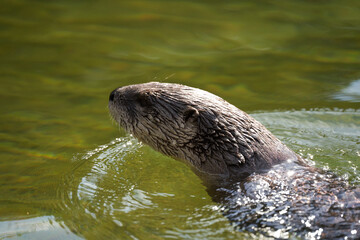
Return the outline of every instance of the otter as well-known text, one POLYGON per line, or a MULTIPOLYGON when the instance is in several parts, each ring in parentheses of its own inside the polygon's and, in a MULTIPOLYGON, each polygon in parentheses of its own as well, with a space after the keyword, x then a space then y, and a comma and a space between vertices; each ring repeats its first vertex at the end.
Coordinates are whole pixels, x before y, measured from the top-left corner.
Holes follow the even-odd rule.
POLYGON ((203 181, 214 200, 224 205, 224 213, 238 228, 252 232, 263 231, 258 228, 254 229, 254 221, 261 225, 260 229, 273 229, 276 233, 280 230, 286 235, 289 231, 301 237, 330 238, 342 237, 353 238, 360 237, 360 189, 348 185, 334 176, 311 167, 303 159, 284 144, 259 122, 249 115, 216 95, 200 89, 178 84, 152 82, 115 88, 109 96, 109 112, 118 124, 136 138, 160 152, 187 164, 203 181), (275 216, 279 219, 277 224, 267 221, 275 216), (261 205, 262 211, 253 211, 261 205))
POLYGON ((286 146, 260 123, 244 112, 214 94, 195 88, 177 84, 151 82, 137 85, 132 85, 115 89, 110 95, 109 107, 111 115, 123 128, 141 141, 166 155, 183 161, 191 166, 200 177, 225 180, 244 178, 257 171, 268 169, 275 164, 285 161, 294 161, 300 158, 286 146))

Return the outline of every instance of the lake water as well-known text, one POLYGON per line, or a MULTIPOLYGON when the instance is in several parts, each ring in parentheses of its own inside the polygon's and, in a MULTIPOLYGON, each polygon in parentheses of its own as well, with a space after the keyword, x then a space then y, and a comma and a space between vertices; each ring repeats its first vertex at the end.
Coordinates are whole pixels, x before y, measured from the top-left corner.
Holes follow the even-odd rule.
POLYGON ((180 83, 204 89, 220 96, 258 119, 291 148, 320 167, 331 170, 351 183, 360 186, 360 2, 355 0, 337 1, 146 1, 48 1, 2 0, 0 11, 0 239, 223 239, 262 238, 259 234, 236 231, 208 195, 200 180, 188 167, 145 146, 128 136, 111 121, 107 109, 108 94, 117 86, 153 81, 180 83))

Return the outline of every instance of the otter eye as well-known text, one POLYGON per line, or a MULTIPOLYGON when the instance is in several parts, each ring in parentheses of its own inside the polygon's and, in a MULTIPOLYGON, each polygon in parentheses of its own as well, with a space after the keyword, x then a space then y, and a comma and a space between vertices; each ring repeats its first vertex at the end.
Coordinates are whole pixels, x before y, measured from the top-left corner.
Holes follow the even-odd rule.
POLYGON ((184 120, 187 124, 189 122, 191 123, 195 123, 198 118, 199 114, 198 110, 193 107, 189 106, 188 106, 184 112, 184 120))
POLYGON ((137 100, 137 101, 141 107, 147 107, 151 106, 151 104, 150 93, 146 92, 142 92, 144 93, 139 93, 136 100, 137 100))

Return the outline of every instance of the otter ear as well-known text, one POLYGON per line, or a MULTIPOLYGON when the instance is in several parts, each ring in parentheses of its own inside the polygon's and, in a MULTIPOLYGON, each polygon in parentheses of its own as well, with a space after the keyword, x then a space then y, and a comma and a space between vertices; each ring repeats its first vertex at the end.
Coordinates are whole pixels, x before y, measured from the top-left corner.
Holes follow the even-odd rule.
POLYGON ((193 107, 189 106, 185 109, 184 114, 184 119, 185 123, 195 123, 197 120, 199 116, 199 114, 198 110, 193 107))
POLYGON ((137 101, 140 105, 142 107, 147 107, 151 106, 151 101, 150 97, 151 93, 146 91, 144 92, 140 92, 137 97, 137 101))

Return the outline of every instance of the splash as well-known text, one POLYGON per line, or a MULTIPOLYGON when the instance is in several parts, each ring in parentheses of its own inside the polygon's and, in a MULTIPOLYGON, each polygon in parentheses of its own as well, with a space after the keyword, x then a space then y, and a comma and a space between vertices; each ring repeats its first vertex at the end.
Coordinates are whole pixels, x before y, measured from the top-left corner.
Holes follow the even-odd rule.
POLYGON ((328 239, 343 238, 354 239, 360 237, 356 230, 360 228, 360 189, 349 185, 346 181, 329 172, 322 172, 293 163, 284 163, 276 166, 266 173, 260 174, 254 174, 244 181, 225 189, 218 189, 217 197, 220 201, 224 214, 236 228, 242 231, 259 232, 266 236, 276 238, 288 238, 292 235, 307 239, 317 239, 324 238, 328 239))

